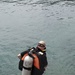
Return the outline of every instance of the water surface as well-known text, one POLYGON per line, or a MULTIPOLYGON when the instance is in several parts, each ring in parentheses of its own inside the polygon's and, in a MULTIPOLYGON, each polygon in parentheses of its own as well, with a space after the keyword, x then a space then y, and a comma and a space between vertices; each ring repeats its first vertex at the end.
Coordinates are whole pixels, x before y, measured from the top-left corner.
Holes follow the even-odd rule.
POLYGON ((75 75, 75 16, 75 1, 73 0, 0 0, 0 74, 2 75, 6 74, 7 75, 21 75, 21 71, 18 70, 18 63, 19 59, 17 58, 17 54, 29 48, 30 47, 36 47, 38 41, 42 40, 46 41, 47 47, 47 52, 48 62, 49 64, 46 71, 45 71, 44 75, 75 75))

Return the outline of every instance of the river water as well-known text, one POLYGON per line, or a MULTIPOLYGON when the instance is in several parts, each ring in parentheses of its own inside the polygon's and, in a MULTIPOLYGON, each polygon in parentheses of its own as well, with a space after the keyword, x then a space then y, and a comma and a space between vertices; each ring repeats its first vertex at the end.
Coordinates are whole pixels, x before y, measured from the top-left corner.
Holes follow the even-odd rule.
POLYGON ((29 48, 30 47, 36 47, 38 41, 43 40, 45 41, 47 45, 47 49, 48 65, 47 69, 44 74, 45 75, 75 75, 75 1, 73 0, 0 0, 0 75, 21 75, 21 71, 18 70, 18 63, 19 59, 17 58, 17 54, 29 48))

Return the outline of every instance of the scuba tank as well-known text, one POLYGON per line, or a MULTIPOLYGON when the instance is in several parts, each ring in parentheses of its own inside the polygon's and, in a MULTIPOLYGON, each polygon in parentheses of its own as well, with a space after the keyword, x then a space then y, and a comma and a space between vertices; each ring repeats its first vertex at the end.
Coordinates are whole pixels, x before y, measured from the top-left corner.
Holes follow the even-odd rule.
POLYGON ((26 57, 24 58, 22 71, 22 75, 31 75, 32 68, 34 56, 33 58, 32 53, 33 49, 31 50, 30 51, 26 57))

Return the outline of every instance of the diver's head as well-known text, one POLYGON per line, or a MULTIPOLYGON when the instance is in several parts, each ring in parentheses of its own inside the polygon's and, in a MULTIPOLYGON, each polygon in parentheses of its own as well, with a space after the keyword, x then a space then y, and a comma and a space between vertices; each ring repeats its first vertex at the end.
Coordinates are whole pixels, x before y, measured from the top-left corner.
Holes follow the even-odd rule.
POLYGON ((39 41, 38 45, 37 46, 38 48, 42 50, 46 49, 46 45, 44 41, 39 41))

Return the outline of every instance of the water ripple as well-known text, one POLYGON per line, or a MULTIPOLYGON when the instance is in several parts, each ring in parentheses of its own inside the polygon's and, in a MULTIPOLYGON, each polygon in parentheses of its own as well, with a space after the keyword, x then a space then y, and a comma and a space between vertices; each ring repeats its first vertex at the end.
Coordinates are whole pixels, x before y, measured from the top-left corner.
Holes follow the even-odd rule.
POLYGON ((65 1, 64 2, 66 3, 64 4, 71 5, 75 5, 75 0, 36 0, 37 1, 31 0, 0 0, 0 2, 13 3, 21 4, 26 5, 26 4, 31 5, 37 4, 38 6, 40 4, 48 6, 57 4, 57 3, 65 1))

